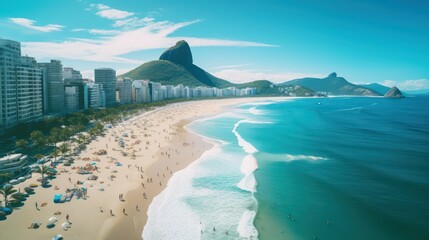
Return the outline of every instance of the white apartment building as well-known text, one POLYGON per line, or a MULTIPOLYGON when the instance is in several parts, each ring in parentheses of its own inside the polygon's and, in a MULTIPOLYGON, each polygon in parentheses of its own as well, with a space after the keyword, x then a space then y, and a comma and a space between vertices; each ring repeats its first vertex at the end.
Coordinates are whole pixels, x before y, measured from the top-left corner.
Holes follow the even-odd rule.
POLYGON ((105 107, 105 96, 103 88, 103 85, 91 82, 87 84, 88 88, 88 96, 89 108, 97 109, 100 108, 105 107))
POLYGON ((151 98, 150 97, 149 80, 134 80, 132 83, 132 101, 137 103, 141 103, 150 102, 151 98))
POLYGON ((105 101, 106 107, 108 107, 116 105, 116 71, 110 68, 100 68, 94 70, 94 75, 95 83, 104 85, 103 86, 103 88, 105 96, 105 101))
POLYGON ((47 63, 38 63, 38 66, 42 69, 43 81, 45 81, 43 88, 43 93, 45 102, 44 103, 44 112, 47 113, 57 115, 62 115, 64 110, 65 105, 64 84, 62 72, 62 66, 61 61, 57 60, 52 60, 47 63))
POLYGON ((63 70, 63 79, 82 79, 82 75, 81 75, 80 71, 74 70, 73 68, 69 67, 64 67, 63 70))
POLYGON ((41 70, 37 68, 36 62, 34 58, 21 56, 21 52, 20 43, 12 40, 0 39, 0 132, 18 125, 20 123, 26 123, 41 120, 43 116, 42 87, 42 81, 41 70))
POLYGON ((77 86, 66 86, 65 89, 65 109, 66 113, 71 113, 75 112, 79 110, 79 87, 77 86))
POLYGON ((121 79, 117 81, 118 97, 119 98, 118 101, 120 104, 128 104, 132 102, 132 80, 128 78, 124 78, 126 79, 121 79))

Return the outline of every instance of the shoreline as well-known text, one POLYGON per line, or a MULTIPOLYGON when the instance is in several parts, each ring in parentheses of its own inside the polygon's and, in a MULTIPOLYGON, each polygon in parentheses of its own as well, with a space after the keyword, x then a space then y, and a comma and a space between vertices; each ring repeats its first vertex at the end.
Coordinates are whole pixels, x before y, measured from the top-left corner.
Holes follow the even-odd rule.
MULTIPOLYGON (((188 166, 213 146, 198 135, 186 128, 187 125, 196 120, 216 115, 227 110, 228 106, 246 103, 252 101, 279 100, 277 96, 276 97, 246 98, 206 100, 176 103, 161 107, 142 113, 116 125, 112 128, 105 131, 104 136, 100 136, 93 140, 78 156, 74 156, 75 163, 68 167, 61 165, 57 168, 59 174, 49 182, 53 185, 48 188, 37 187, 34 194, 25 201, 23 206, 14 209, 14 213, 8 216, 6 220, 0 221, 0 238, 35 239, 48 239, 58 234, 62 235, 67 239, 75 238, 94 239, 115 239, 119 237, 129 239, 141 239, 144 226, 147 220, 147 210, 153 198, 161 192, 167 186, 167 182, 174 173, 188 166), (53 203, 53 195, 58 194, 64 194, 66 188, 83 187, 87 188, 88 196, 86 200, 73 198, 70 202, 57 204, 53 203), (99 177, 96 181, 87 180, 88 175, 81 175, 76 172, 76 167, 82 167, 93 162, 99 169, 93 173, 99 177), (62 229, 61 224, 65 222, 65 215, 70 215, 71 228, 66 231, 62 229), (46 228, 48 219, 53 216, 57 217, 58 221, 53 229, 46 228), (126 133, 129 137, 123 137, 126 145, 122 150, 114 139, 120 137, 126 133), (26 229, 34 221, 39 221, 43 224, 37 229, 26 229), (101 149, 107 149, 107 155, 93 155, 101 149), (119 200, 119 194, 123 194, 124 203, 119 200), (35 205, 36 201, 39 206, 46 205, 36 210, 35 205), (84 182, 84 184, 72 184, 77 181, 84 182), (121 151, 126 152, 128 156, 122 156, 121 151), (149 177, 154 182, 148 183, 149 177), (53 215, 59 211, 61 215, 53 215), (110 209, 115 216, 110 215, 110 209), (143 191, 146 195, 146 200, 143 195, 143 191)), ((22 189, 32 183, 36 183, 41 174, 32 173, 32 178, 14 187, 22 189)))

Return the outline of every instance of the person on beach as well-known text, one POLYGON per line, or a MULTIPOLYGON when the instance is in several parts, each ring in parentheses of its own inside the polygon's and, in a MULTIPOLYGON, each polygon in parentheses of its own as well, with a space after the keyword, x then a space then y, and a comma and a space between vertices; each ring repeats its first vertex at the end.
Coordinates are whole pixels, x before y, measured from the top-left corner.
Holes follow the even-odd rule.
POLYGON ((66 217, 66 221, 69 223, 70 223, 69 219, 69 215, 67 213, 66 217))
POLYGON ((138 205, 136 205, 136 210, 139 211, 140 211, 138 205))
POLYGON ((125 208, 123 208, 123 214, 126 215, 127 215, 125 211, 125 208))
POLYGON ((36 210, 40 211, 38 207, 38 203, 36 202, 35 201, 35 206, 36 210))
POLYGON ((112 211, 110 208, 110 212, 111 216, 115 216, 112 211))
POLYGON ((100 205, 100 212, 103 213, 103 210, 100 205))

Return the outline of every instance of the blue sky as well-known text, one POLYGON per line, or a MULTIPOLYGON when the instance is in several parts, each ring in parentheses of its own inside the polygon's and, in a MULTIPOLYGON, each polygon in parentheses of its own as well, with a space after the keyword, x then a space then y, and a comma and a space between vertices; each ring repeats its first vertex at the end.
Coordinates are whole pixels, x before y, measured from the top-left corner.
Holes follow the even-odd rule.
POLYGON ((315 1, 305 0, 246 0, 219 0, 215 1, 185 0, 110 0, 106 1, 80 0, 40 0, 36 1, 2 0, 0 11, 0 37, 22 42, 23 53, 35 57, 39 61, 61 59, 64 65, 80 70, 87 76, 91 76, 92 69, 99 67, 113 67, 120 73, 133 68, 144 62, 156 59, 165 49, 183 38, 190 43, 196 64, 217 76, 236 82, 242 82, 258 79, 266 79, 279 82, 306 76, 325 76, 334 71, 352 82, 359 83, 379 82, 388 85, 397 85, 403 89, 414 89, 429 88, 429 1, 420 0, 411 1, 393 0, 364 0, 358 1, 336 0, 315 1))

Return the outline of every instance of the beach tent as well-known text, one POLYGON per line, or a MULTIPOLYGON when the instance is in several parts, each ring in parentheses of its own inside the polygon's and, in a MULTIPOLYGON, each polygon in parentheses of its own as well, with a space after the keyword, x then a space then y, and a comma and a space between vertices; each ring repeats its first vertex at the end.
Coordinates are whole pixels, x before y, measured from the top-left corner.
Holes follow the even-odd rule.
POLYGON ((63 236, 58 234, 58 235, 55 236, 51 239, 54 240, 63 240, 64 239, 63 236))
POLYGON ((54 195, 54 199, 53 202, 56 203, 60 203, 61 202, 62 194, 58 194, 54 195))
POLYGON ((12 209, 7 207, 2 207, 1 209, 0 207, 0 211, 6 214, 7 215, 12 213, 12 209))
POLYGON ((59 220, 55 217, 50 217, 48 220, 49 223, 54 223, 58 221, 59 220))
POLYGON ((70 223, 66 222, 65 221, 62 225, 63 230, 69 230, 67 229, 71 227, 70 223))

